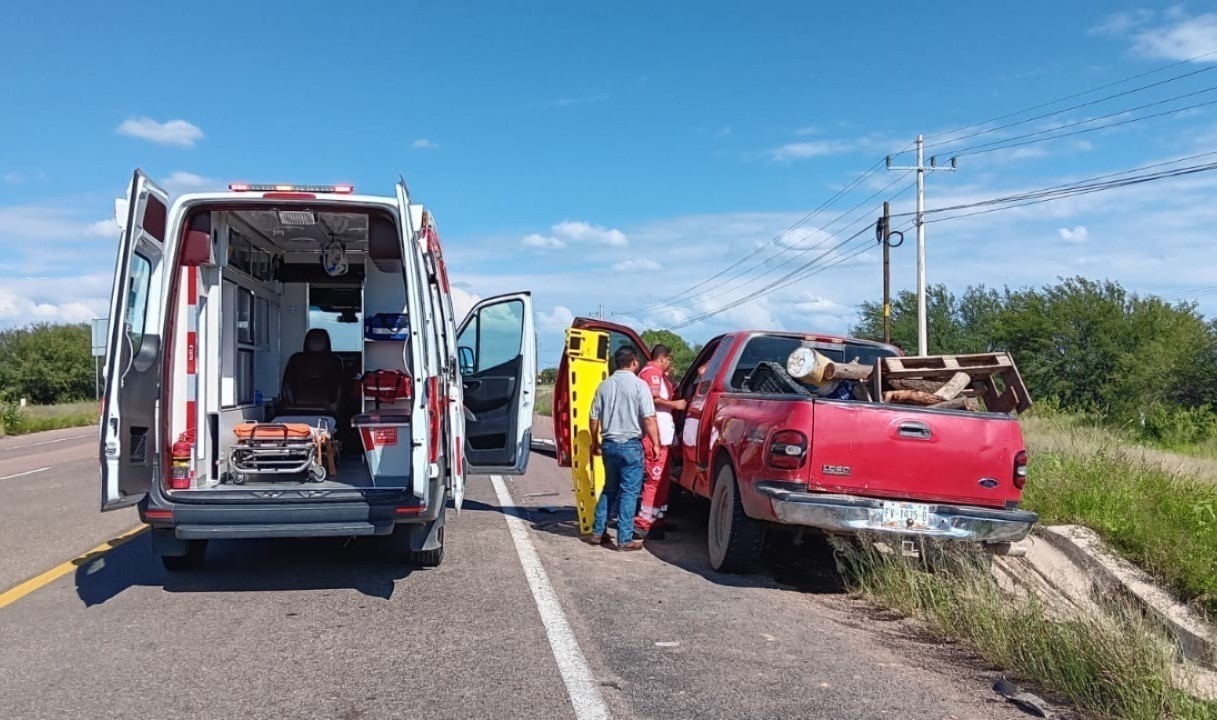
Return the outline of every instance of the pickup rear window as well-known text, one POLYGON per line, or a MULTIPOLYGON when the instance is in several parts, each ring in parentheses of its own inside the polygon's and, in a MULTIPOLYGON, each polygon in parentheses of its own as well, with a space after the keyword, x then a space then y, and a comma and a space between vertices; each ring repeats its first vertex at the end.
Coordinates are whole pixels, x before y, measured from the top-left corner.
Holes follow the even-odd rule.
MULTIPOLYGON (((760 362, 773 362, 785 366, 788 356, 807 341, 801 336, 758 335, 751 338, 744 347, 729 379, 730 390, 744 390, 744 382, 760 362)), ((878 357, 890 357, 897 354, 890 348, 869 343, 847 341, 843 343, 810 342, 811 347, 835 362, 858 362, 871 365, 878 357)))

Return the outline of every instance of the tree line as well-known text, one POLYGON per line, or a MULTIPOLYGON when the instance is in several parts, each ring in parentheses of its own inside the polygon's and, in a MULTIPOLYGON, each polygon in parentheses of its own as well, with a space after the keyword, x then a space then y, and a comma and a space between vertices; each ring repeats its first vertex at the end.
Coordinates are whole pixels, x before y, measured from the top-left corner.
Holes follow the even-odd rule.
POLYGON ((95 396, 95 361, 91 354, 91 333, 88 324, 62 325, 42 323, 22 328, 0 331, 0 401, 14 402, 22 398, 33 404, 51 404, 91 399, 95 396))
MULTIPOLYGON (((1195 442, 1217 436, 1217 331, 1217 322, 1207 320, 1191 302, 1170 303, 1159 297, 1138 295, 1111 281, 1096 281, 1077 277, 1039 288, 997 289, 975 284, 957 295, 940 284, 927 291, 928 342, 930 354, 1008 351, 1013 355, 1035 403, 1099 416, 1111 423, 1140 427, 1147 436, 1171 443, 1195 442)), ((906 290, 893 298, 891 322, 892 343, 906 349, 916 348, 916 295, 906 290)), ((851 334, 870 339, 882 339, 882 304, 866 301, 860 305, 860 320, 851 334)))

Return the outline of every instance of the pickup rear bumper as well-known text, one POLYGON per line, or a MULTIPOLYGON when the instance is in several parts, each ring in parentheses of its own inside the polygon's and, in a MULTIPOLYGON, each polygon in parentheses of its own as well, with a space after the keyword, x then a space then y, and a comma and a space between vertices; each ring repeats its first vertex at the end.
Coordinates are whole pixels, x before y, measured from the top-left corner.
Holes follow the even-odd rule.
POLYGON ((928 537, 982 543, 1007 543, 1022 540, 1038 520, 1037 513, 1020 510, 1004 510, 943 504, 928 504, 929 522, 926 528, 897 527, 883 523, 884 500, 840 494, 813 493, 793 490, 789 484, 763 481, 756 484, 756 490, 771 501, 775 517, 779 523, 815 528, 829 533, 852 534, 863 532, 891 533, 908 536, 928 537))

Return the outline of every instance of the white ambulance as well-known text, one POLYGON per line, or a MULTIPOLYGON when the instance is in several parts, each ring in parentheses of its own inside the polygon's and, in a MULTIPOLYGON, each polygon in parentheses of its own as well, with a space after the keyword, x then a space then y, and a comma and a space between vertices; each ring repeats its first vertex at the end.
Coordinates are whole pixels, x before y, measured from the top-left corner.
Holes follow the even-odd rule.
POLYGON ((523 474, 529 456, 537 357, 532 302, 528 292, 483 299, 457 327, 445 265, 432 214, 410 200, 404 181, 393 198, 358 195, 351 186, 231 185, 228 192, 183 195, 174 201, 137 169, 125 202, 115 203, 122 229, 112 293, 100 446, 102 511, 137 505, 142 519, 151 526, 152 547, 171 571, 199 564, 210 539, 383 535, 411 563, 436 566, 443 558, 445 513, 449 502, 460 510, 467 473, 523 474))

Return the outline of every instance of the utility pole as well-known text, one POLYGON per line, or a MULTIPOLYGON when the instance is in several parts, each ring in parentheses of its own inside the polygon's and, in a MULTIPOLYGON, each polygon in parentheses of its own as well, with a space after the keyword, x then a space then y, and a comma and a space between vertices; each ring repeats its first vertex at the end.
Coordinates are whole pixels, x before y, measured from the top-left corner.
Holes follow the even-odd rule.
POLYGON ((917 163, 915 167, 896 167, 891 165, 891 156, 887 157, 887 170, 916 171, 917 198, 916 203, 917 255, 918 345, 918 355, 924 356, 928 354, 928 332, 926 302, 925 239, 924 202, 924 176, 927 171, 956 171, 956 158, 952 157, 949 166, 937 166, 936 159, 932 156, 930 166, 925 166, 923 158, 924 143, 922 135, 918 135, 916 141, 917 163))
POLYGON ((891 316, 890 277, 890 250, 895 247, 899 247, 903 242, 903 233, 898 231, 892 231, 890 223, 890 203, 885 201, 883 207, 883 214, 876 224, 876 233, 877 239, 883 246, 883 343, 891 343, 891 332, 890 328, 891 316), (900 241, 894 245, 890 242, 893 235, 899 236, 900 241))

